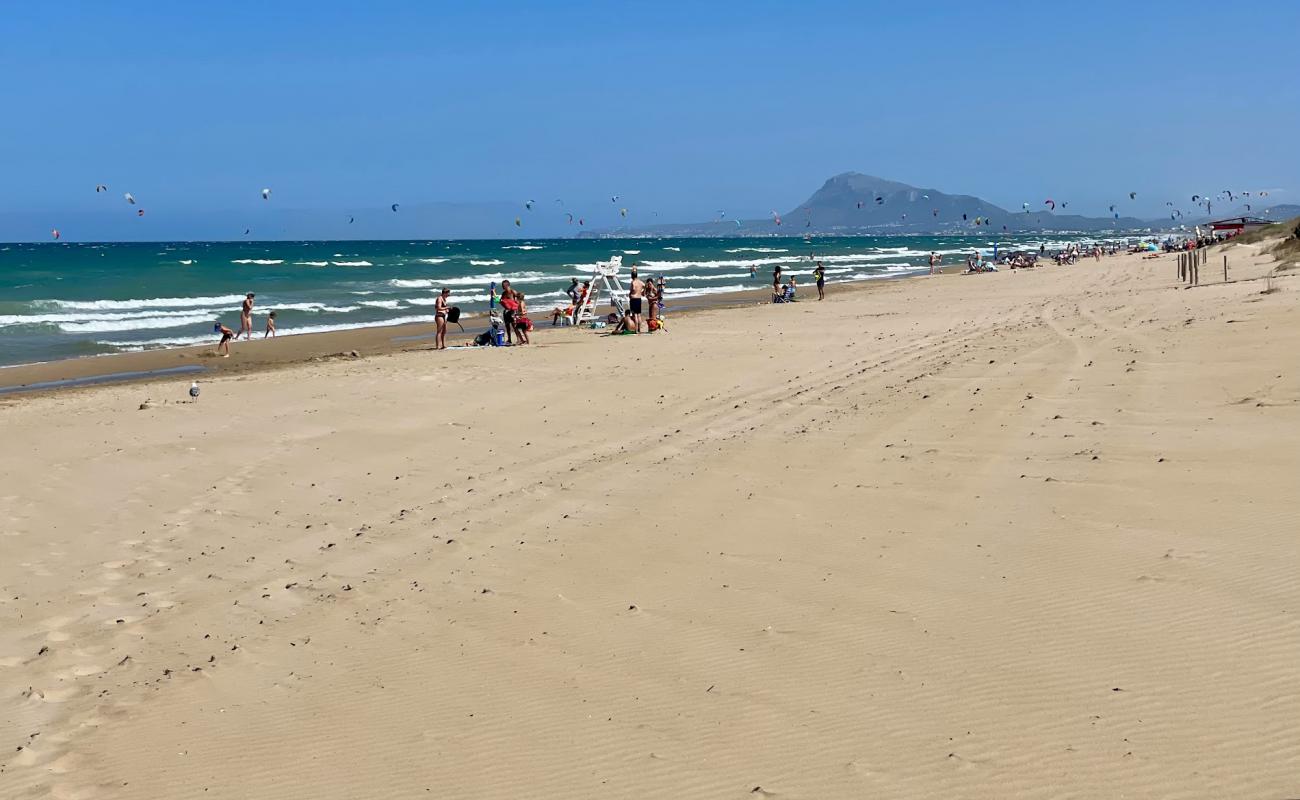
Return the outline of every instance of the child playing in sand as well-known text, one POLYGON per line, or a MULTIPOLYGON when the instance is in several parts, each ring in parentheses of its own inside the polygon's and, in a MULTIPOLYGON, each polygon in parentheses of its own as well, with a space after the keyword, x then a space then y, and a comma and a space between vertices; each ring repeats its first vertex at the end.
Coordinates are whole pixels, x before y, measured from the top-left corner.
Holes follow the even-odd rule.
POLYGON ((214 323, 214 332, 220 334, 221 339, 217 347, 217 353, 221 354, 223 358, 230 356, 229 347, 229 342, 234 338, 235 334, 231 329, 223 325, 219 320, 214 323))
POLYGON ((267 318, 266 329, 264 333, 264 338, 276 336, 276 311, 271 311, 267 318))

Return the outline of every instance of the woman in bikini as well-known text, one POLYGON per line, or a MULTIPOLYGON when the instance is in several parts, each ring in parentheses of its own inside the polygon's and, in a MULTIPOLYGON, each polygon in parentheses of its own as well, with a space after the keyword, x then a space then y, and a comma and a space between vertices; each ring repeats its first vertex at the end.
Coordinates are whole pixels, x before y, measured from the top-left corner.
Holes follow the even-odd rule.
POLYGON ((450 293, 450 288, 442 288, 439 296, 435 301, 435 322, 436 326, 435 349, 447 349, 445 340, 449 310, 448 301, 450 293))

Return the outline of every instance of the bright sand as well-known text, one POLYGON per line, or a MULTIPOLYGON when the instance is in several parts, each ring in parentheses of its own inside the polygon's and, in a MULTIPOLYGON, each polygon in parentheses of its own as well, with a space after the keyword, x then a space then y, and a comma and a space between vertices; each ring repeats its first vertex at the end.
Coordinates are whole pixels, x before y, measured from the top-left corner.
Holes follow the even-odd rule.
MULTIPOLYGON (((1293 279, 1179 289, 1172 258, 1121 257, 1013 274, 922 279, 836 292, 827 302, 708 311, 672 320, 668 335, 608 338, 568 330, 527 349, 400 353, 207 379, 198 404, 181 404, 189 379, 14 399, 1 406, 0 798, 443 798, 1288 797, 1300 795, 1300 446, 1300 285, 1293 279)), ((1234 247, 1234 278, 1262 275, 1266 260, 1234 247)))

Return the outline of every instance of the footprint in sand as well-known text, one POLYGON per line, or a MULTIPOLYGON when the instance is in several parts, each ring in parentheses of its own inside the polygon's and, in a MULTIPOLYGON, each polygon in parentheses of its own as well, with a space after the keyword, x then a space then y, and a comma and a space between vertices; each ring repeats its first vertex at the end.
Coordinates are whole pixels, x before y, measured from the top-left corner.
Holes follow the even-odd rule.
POLYGON ((62 703, 80 693, 80 688, 75 686, 64 687, 42 690, 33 688, 22 693, 30 699, 36 701, 55 704, 62 703))
POLYGON ((140 620, 142 617, 131 615, 117 616, 105 620, 103 624, 107 627, 117 627, 132 624, 140 620))

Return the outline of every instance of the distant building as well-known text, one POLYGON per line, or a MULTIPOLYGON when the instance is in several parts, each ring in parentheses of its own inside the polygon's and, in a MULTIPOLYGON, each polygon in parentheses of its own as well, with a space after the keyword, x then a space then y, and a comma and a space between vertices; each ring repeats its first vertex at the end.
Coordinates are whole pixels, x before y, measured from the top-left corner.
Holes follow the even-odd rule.
POLYGON ((1260 227, 1274 224, 1274 221, 1257 217, 1242 216, 1242 217, 1229 218, 1210 222, 1209 225, 1212 232, 1217 233, 1234 234, 1260 227))

